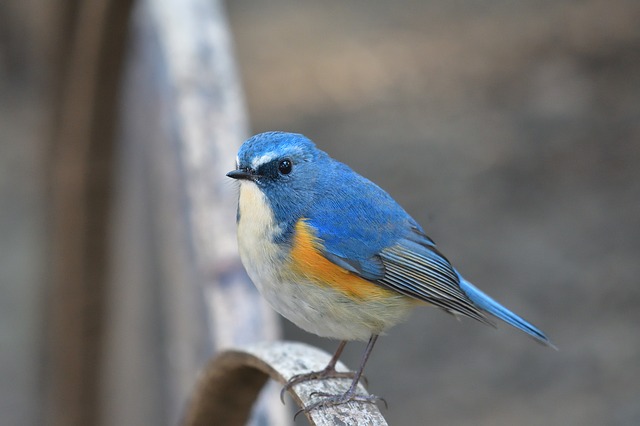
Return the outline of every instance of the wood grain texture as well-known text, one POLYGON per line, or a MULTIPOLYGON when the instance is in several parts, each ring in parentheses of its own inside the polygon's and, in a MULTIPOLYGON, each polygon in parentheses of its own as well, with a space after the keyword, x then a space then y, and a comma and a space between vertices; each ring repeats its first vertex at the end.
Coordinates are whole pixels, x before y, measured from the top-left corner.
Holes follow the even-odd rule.
MULTIPOLYGON (((330 355, 314 347, 305 344, 293 342, 272 342, 247 346, 222 352, 213 360, 201 374, 198 385, 186 411, 183 426, 196 426, 213 424, 236 425, 244 425, 250 412, 253 401, 268 378, 272 379, 283 385, 294 375, 323 369, 330 359, 330 355)), ((376 405, 367 403, 350 402, 342 405, 313 410, 305 415, 313 426, 360 425, 382 426, 387 424, 376 405)), ((318 397, 311 394, 315 392, 342 393, 350 386, 351 379, 330 379, 321 381, 313 380, 296 385, 288 392, 299 407, 303 407, 315 402, 318 397)), ((338 371, 349 371, 340 361, 337 365, 338 371)), ((368 394, 361 383, 357 389, 360 394, 368 394)))

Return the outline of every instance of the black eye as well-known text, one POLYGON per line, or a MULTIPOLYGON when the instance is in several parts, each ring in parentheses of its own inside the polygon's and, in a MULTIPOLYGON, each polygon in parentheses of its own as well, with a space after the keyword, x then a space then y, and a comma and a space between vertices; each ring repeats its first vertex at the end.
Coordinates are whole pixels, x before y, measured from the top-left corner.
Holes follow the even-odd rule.
POLYGON ((285 175, 289 174, 292 170, 292 162, 288 159, 284 159, 279 162, 278 166, 278 170, 279 170, 281 174, 285 175))

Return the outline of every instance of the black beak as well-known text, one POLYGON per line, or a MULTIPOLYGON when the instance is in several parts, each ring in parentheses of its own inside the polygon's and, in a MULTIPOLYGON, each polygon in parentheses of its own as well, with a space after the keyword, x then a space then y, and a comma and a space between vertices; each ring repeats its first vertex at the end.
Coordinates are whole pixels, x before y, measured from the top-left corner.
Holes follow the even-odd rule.
POLYGON ((226 176, 234 179, 247 180, 253 180, 255 176, 255 175, 250 173, 250 172, 243 170, 232 170, 226 174, 226 176))

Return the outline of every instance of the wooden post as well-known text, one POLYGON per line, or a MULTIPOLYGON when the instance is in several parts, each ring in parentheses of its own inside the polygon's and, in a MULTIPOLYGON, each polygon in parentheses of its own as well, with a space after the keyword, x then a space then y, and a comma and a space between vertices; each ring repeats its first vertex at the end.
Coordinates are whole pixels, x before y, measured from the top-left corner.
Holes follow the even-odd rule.
POLYGON ((110 183, 113 176, 113 139, 116 120, 117 95, 120 84, 121 67, 132 0, 98 0, 87 2, 69 0, 61 3, 61 22, 72 26, 60 28, 58 67, 59 71, 56 103, 53 107, 56 125, 51 162, 52 184, 51 194, 52 210, 51 282, 48 297, 48 315, 46 326, 48 341, 46 371, 47 422, 53 425, 95 425, 99 416, 99 385, 104 335, 105 295, 107 291, 108 222, 111 205, 110 183))

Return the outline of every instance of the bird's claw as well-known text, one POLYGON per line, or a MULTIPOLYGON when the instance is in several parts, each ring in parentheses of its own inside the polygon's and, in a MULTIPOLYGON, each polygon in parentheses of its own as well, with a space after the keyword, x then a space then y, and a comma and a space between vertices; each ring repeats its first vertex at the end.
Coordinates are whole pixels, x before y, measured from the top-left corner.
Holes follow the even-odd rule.
POLYGON ((324 399, 322 399, 297 411, 294 416, 294 420, 301 413, 308 413, 316 409, 340 405, 353 401, 353 402, 357 402, 375 404, 379 402, 383 403, 386 409, 388 409, 388 404, 384 398, 373 395, 360 395, 350 390, 340 395, 336 395, 323 392, 312 392, 309 396, 318 396, 324 399))
MULTIPOLYGON (((312 380, 317 380, 336 379, 345 378, 354 379, 356 373, 352 372, 339 372, 334 369, 324 369, 324 370, 308 373, 299 374, 294 376, 285 384, 281 390, 280 395, 281 402, 284 404, 284 396, 287 391, 297 384, 312 380)), ((368 383, 365 377, 362 378, 366 386, 368 383)))

